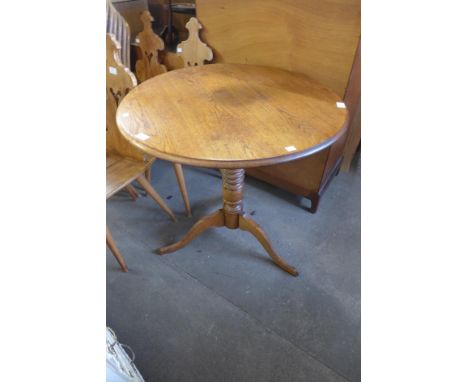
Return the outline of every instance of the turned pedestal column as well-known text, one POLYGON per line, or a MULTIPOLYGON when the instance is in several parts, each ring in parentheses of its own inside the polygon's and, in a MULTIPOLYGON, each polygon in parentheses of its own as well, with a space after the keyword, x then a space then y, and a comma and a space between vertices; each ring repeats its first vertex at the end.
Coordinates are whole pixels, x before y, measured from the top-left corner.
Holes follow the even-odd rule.
POLYGON ((243 190, 245 173, 244 169, 223 169, 221 170, 223 182, 223 202, 224 224, 227 228, 235 229, 239 228, 239 216, 243 214, 243 190))

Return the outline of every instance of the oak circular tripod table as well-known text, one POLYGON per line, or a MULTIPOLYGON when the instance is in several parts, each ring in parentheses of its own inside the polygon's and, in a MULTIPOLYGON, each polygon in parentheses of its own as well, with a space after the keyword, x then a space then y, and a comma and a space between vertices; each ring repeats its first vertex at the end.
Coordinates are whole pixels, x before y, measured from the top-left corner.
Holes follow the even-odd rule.
POLYGON ((348 113, 340 98, 326 87, 303 75, 269 67, 240 64, 212 64, 171 71, 146 81, 129 92, 117 109, 117 123, 121 132, 130 142, 150 155, 177 163, 222 169, 224 208, 200 219, 179 242, 159 249, 159 254, 166 254, 180 249, 210 227, 223 227, 248 231, 260 242, 275 264, 292 275, 298 275, 296 269, 287 263, 276 253, 262 228, 243 213, 244 168, 277 164, 308 156, 332 144, 344 133, 348 113))

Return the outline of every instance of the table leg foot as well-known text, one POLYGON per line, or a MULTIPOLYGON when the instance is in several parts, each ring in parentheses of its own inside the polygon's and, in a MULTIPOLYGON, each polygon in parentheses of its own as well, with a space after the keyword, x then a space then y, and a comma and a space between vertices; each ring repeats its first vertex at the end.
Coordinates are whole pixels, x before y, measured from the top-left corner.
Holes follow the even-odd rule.
POLYGON ((190 242, 202 233, 209 228, 214 227, 224 227, 224 215, 222 209, 215 212, 200 219, 189 231, 181 240, 171 245, 161 248, 157 250, 157 254, 162 255, 173 252, 182 248, 186 246, 190 242))
POLYGON ((298 271, 292 266, 288 264, 276 253, 271 244, 263 229, 253 220, 243 215, 239 215, 239 229, 250 232, 262 245, 275 264, 288 273, 294 276, 298 276, 298 271))

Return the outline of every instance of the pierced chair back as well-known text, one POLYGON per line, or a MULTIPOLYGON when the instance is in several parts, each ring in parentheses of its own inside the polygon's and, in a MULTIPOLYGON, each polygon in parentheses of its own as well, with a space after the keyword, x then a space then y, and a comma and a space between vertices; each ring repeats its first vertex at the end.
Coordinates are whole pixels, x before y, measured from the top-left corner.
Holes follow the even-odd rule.
POLYGON ((204 65, 205 61, 211 61, 213 58, 213 52, 207 45, 200 40, 199 31, 203 28, 197 18, 193 17, 187 22, 186 27, 189 31, 189 35, 188 39, 180 43, 177 47, 177 53, 184 60, 184 67, 204 65))
POLYGON ((115 152, 123 156, 145 161, 147 159, 145 154, 126 140, 117 128, 116 119, 116 111, 119 104, 125 95, 137 85, 137 80, 133 73, 126 67, 122 63, 120 59, 120 45, 112 34, 107 34, 106 37, 106 146, 107 152, 115 152))
POLYGON ((135 66, 137 77, 140 83, 159 74, 167 72, 167 67, 159 62, 158 52, 164 50, 164 41, 152 30, 152 24, 153 18, 149 11, 143 11, 141 15, 141 20, 144 26, 143 31, 138 34, 136 40, 138 44, 138 53, 139 57, 135 66))

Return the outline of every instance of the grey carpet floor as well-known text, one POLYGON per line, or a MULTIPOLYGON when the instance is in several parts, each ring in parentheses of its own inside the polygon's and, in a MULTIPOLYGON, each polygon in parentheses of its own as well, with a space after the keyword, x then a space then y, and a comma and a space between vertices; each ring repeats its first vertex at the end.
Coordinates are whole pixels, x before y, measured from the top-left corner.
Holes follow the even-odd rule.
POLYGON ((306 210, 307 201, 252 178, 247 178, 244 209, 263 227, 280 255, 301 272, 297 278, 288 275, 273 264, 258 242, 249 233, 222 228, 209 230, 182 250, 163 256, 156 255, 153 250, 177 240, 202 216, 221 206, 221 179, 218 171, 183 166, 194 217, 187 219, 172 167, 168 162, 158 161, 154 164, 152 184, 178 216, 178 223, 173 223, 149 197, 142 197, 133 202, 124 191, 107 201, 107 221, 115 240, 128 264, 130 273, 122 273, 111 253, 107 250, 107 325, 114 329, 120 342, 130 345, 136 354, 136 364, 146 381, 198 381, 202 382, 237 381, 360 381, 360 164, 359 159, 350 172, 338 174, 324 195, 317 213, 313 215, 306 210))

